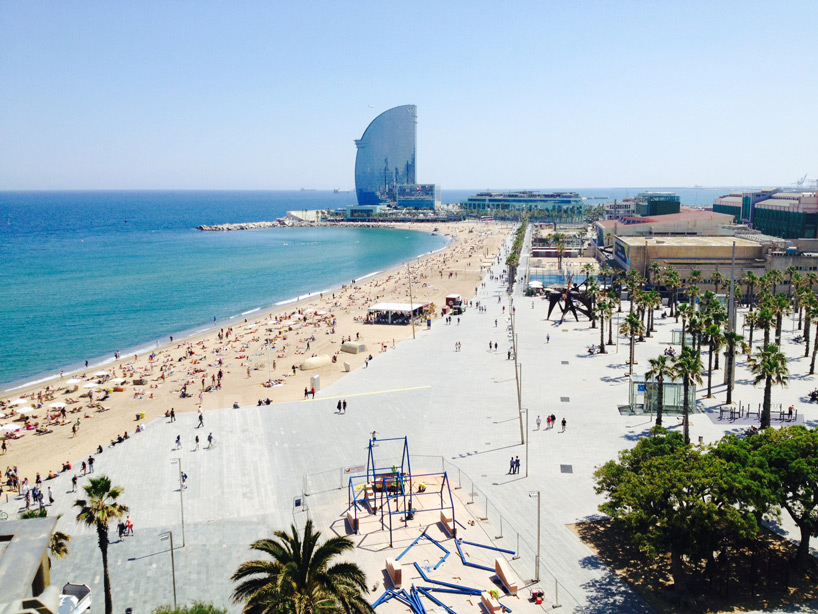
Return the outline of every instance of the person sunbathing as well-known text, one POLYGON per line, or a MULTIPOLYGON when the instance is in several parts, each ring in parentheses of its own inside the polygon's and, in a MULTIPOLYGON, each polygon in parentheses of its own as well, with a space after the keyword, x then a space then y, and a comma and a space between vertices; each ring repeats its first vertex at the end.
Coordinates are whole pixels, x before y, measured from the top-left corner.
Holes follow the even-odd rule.
POLYGON ((46 479, 54 479, 54 478, 58 477, 56 473, 53 472, 53 470, 49 470, 49 471, 48 475, 46 479))

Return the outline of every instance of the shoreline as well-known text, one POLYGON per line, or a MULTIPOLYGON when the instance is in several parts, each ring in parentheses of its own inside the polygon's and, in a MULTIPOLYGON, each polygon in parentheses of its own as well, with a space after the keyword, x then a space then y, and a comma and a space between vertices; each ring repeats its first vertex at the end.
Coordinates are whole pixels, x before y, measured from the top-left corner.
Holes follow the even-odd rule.
MULTIPOLYGON (((277 402, 300 400, 313 375, 320 376, 320 389, 343 377, 345 373, 365 365, 368 353, 373 360, 413 334, 410 326, 364 324, 368 306, 377 302, 407 302, 410 271, 415 303, 435 303, 433 319, 438 319, 446 295, 458 293, 468 302, 483 279, 487 263, 495 259, 512 226, 506 224, 457 224, 440 229, 450 239, 445 247, 412 258, 383 271, 375 271, 333 290, 303 295, 295 302, 250 310, 208 327, 192 327, 192 334, 147 349, 142 355, 120 354, 120 359, 79 369, 63 378, 26 386, 3 394, 3 413, 9 414, 11 400, 23 397, 36 408, 29 415, 50 433, 37 437, 33 430, 22 430, 23 439, 7 439, 6 465, 17 466, 23 478, 58 470, 67 459, 80 459, 112 440, 175 409, 177 414, 260 404, 266 397, 274 407, 277 402), (332 363, 314 370, 301 370, 296 367, 312 355, 333 357, 332 363), (356 354, 340 353, 340 342, 347 337, 367 345, 366 352, 356 354), (47 419, 54 401, 68 403, 67 420, 47 419), (99 391, 112 390, 104 399, 94 390, 93 406, 85 389, 99 380, 99 391), (37 409, 37 394, 51 385, 53 397, 43 398, 37 409), (82 418, 81 432, 72 437, 71 424, 82 418), (79 387, 65 388, 72 374, 79 387), (110 372, 110 379, 92 375, 103 370, 110 372)), ((22 426, 8 417, 2 422, 22 426)), ((421 325, 419 335, 427 330, 421 325)))
MULTIPOLYGON (((110 365, 118 360, 109 354, 89 358, 86 367, 81 359, 15 380, 0 383, 0 395, 4 396, 17 391, 48 384, 50 381, 61 380, 61 372, 64 377, 78 374, 88 370, 99 369, 110 365)), ((215 321, 192 325, 169 334, 169 337, 183 341, 196 335, 209 332, 224 326, 229 326, 239 319, 253 313, 263 312, 267 313, 291 305, 296 305, 302 301, 311 299, 320 294, 335 291, 342 287, 346 282, 340 281, 328 288, 310 292, 269 304, 265 304, 215 321)), ((449 239, 443 247, 400 261, 389 269, 375 271, 354 279, 358 281, 366 280, 390 270, 397 269, 412 261, 444 251, 451 245, 453 238, 448 234, 439 234, 449 239)), ((165 345, 157 340, 142 340, 118 352, 122 356, 142 356, 165 345)), ((430 234, 430 230, 411 227, 412 224, 383 224, 379 226, 430 234)))

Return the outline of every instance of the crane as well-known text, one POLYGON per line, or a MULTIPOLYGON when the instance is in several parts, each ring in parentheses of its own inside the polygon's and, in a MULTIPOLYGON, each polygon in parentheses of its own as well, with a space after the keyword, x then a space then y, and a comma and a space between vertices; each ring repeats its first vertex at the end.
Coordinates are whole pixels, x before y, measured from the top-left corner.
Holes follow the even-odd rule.
POLYGON ((796 187, 800 189, 804 184, 806 180, 808 174, 806 174, 800 178, 796 183, 796 187))

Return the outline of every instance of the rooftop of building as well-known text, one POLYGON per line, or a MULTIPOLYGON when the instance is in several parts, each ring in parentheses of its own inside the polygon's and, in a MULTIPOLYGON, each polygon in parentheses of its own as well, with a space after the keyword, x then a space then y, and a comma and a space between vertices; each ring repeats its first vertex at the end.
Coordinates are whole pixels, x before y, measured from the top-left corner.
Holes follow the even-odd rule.
POLYGON ((52 533, 57 522, 57 518, 48 517, 4 522, 0 524, 0 578, 4 579, 2 601, 8 602, 31 597, 32 584, 49 545, 52 533))
MULTIPOLYGON (((722 220, 733 219, 730 215, 697 208, 682 207, 680 213, 653 216, 638 218, 627 218, 630 222, 657 223, 680 222, 687 221, 708 219, 717 220, 722 220)), ((607 229, 612 229, 623 223, 618 220, 604 220, 596 223, 607 229)))
POLYGON ((470 198, 541 198, 545 199, 550 198, 580 198, 578 193, 572 192, 554 192, 546 193, 521 190, 522 191, 498 192, 481 192, 469 197, 470 198))
POLYGON ((662 245, 676 247, 730 247, 735 243, 737 247, 759 247, 759 242, 747 239, 730 236, 680 236, 676 235, 670 236, 658 235, 660 236, 632 236, 618 237, 617 239, 631 247, 635 247, 649 245, 662 245))

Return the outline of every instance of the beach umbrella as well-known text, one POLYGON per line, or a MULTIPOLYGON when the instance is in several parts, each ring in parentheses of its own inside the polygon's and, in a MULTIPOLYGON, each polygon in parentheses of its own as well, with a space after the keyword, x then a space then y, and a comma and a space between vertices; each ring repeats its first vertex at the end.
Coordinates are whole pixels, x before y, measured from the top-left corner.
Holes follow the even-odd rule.
POLYGON ((107 371, 100 371, 95 373, 94 372, 94 376, 99 377, 104 377, 112 375, 107 371))
POLYGON ((81 383, 83 380, 76 378, 72 378, 68 380, 65 383, 70 385, 77 384, 81 383))
POLYGON ((0 419, 5 418, 6 418, 6 414, 5 414, 1 412, 0 413, 0 419))
POLYGON ((88 383, 83 386, 83 388, 90 389, 96 388, 99 387, 99 384, 93 383, 88 383))
POLYGON ((25 406, 21 407, 18 407, 16 410, 17 413, 22 414, 30 413, 30 412, 34 411, 34 408, 30 406, 25 406))
POLYGON ((19 398, 10 402, 9 404, 13 406, 18 405, 20 405, 28 402, 27 399, 23 398, 19 398))
POLYGON ((66 407, 66 403, 58 401, 53 403, 49 404, 49 407, 56 408, 62 408, 66 407))
POLYGON ((3 425, 0 425, 0 430, 7 431, 14 431, 19 430, 19 426, 12 424, 7 424, 3 425))

